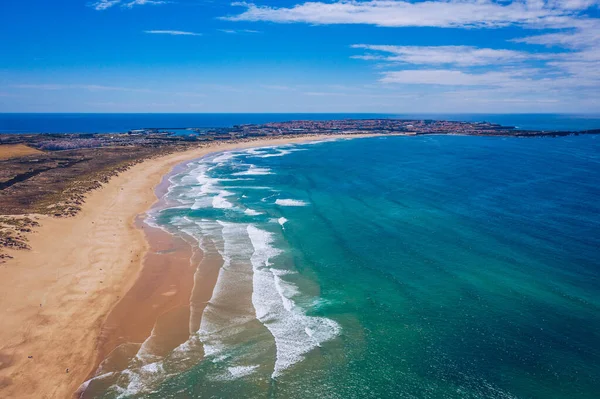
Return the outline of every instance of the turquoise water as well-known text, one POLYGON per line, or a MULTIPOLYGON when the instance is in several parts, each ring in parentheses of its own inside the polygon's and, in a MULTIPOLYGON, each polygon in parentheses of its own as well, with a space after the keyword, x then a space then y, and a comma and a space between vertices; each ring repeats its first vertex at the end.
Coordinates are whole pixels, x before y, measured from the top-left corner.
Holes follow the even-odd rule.
POLYGON ((191 300, 191 339, 165 357, 140 354, 101 397, 198 398, 597 398, 600 389, 600 136, 535 139, 433 136, 356 139, 248 150, 218 155, 190 163, 185 171, 172 177, 167 207, 154 215, 153 222, 201 247, 210 259, 222 259, 223 266, 211 300, 206 307, 191 300))

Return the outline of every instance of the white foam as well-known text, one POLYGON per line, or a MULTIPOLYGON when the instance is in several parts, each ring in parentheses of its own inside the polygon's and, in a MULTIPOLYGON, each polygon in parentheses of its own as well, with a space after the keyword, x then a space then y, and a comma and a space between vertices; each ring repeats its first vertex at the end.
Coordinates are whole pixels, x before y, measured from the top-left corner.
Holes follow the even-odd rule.
POLYGON ((142 372, 155 374, 159 372, 164 371, 161 363, 157 362, 145 365, 141 368, 142 372))
POLYGON ((232 159, 240 155, 239 153, 229 152, 225 152, 213 158, 211 161, 216 164, 223 163, 232 159))
POLYGON ((260 158, 264 158, 279 157, 287 155, 293 153, 291 152, 295 152, 292 150, 279 150, 279 152, 275 153, 268 154, 257 156, 260 158))
POLYGON ((254 165, 250 165, 248 170, 241 172, 239 172, 233 173, 233 176, 239 176, 264 175, 268 175, 273 174, 269 168, 261 168, 257 167, 254 165))
POLYGON ((200 190, 199 194, 205 194, 218 193, 219 189, 216 187, 220 179, 212 178, 207 175, 208 169, 207 165, 202 164, 198 168, 194 169, 191 173, 196 174, 196 180, 200 185, 200 190))
POLYGON ((262 213, 252 209, 249 208, 245 210, 244 213, 249 216, 257 216, 262 214, 262 213))
POLYGON ((246 150, 246 154, 253 155, 262 155, 266 153, 267 152, 260 150, 262 149, 256 148, 253 148, 246 150))
POLYGON ((278 193, 273 193, 275 194, 272 194, 268 196, 261 199, 261 202, 267 202, 267 200, 278 195, 278 193))
POLYGON ((159 229, 167 233, 171 234, 171 233, 167 228, 162 225, 158 224, 156 220, 157 216, 155 212, 150 212, 147 216, 143 221, 144 223, 153 228, 159 229))
POLYGON ((231 374, 233 378, 240 378, 251 374, 260 366, 258 365, 252 365, 250 366, 239 366, 229 367, 228 370, 230 374, 231 374))
POLYGON ((227 188, 232 189, 254 190, 269 190, 276 191, 271 188, 272 187, 264 186, 227 186, 227 188))
POLYGON ((247 231, 254 250, 251 261, 252 261, 253 267, 257 264, 261 267, 266 267, 270 266, 270 260, 281 253, 282 251, 272 246, 273 238, 272 233, 257 228, 253 225, 248 225, 247 231))
POLYGON ((201 280, 206 268, 206 263, 212 261, 215 257, 214 251, 221 253, 223 250, 222 227, 217 221, 204 219, 200 220, 188 220, 193 224, 181 230, 191 235, 197 239, 200 247, 204 253, 194 275, 194 283, 190 303, 190 331, 196 333, 200 328, 200 321, 205 310, 205 303, 194 300, 201 294, 197 291, 202 289, 202 285, 198 286, 195 283, 201 280))
POLYGON ((297 289, 291 284, 289 284, 282 280, 276 272, 276 269, 270 269, 273 274, 275 287, 280 297, 284 307, 289 313, 295 306, 294 302, 289 298, 297 294, 297 289))
POLYGON ((204 208, 208 208, 212 206, 213 206, 213 201, 211 197, 201 197, 203 198, 196 199, 193 204, 193 205, 190 206, 190 209, 195 210, 204 208))
POLYGON ((155 325, 151 332, 150 336, 143 342, 138 351, 135 357, 136 360, 143 364, 148 364, 157 361, 159 357, 153 353, 154 346, 154 342, 156 339, 156 335, 155 331, 156 325, 155 325))
MULTIPOLYGON (((249 325, 256 329, 257 318, 273 336, 276 349, 276 361, 272 376, 276 377, 294 364, 301 361, 308 352, 338 334, 339 326, 333 320, 306 316, 304 309, 293 300, 300 294, 297 287, 285 277, 289 271, 272 268, 272 261, 283 252, 274 246, 274 235, 253 225, 212 220, 198 220, 191 217, 175 217, 172 221, 172 226, 196 239, 206 255, 212 252, 212 259, 218 258, 216 251, 223 260, 210 300, 206 303, 190 303, 190 339, 175 350, 172 355, 183 362, 195 359, 194 352, 202 345, 208 361, 227 362, 225 374, 232 378, 238 378, 251 374, 259 367, 257 357, 249 359, 238 350, 241 342, 247 339, 249 325)), ((261 175, 273 173, 267 168, 261 168, 254 165, 245 165, 246 171, 236 173, 240 178, 214 178, 212 169, 218 170, 220 163, 233 158, 235 154, 227 153, 213 159, 195 164, 188 174, 173 179, 173 184, 180 185, 169 193, 182 202, 186 201, 192 209, 213 207, 217 209, 234 209, 249 216, 256 216, 262 214, 254 209, 237 207, 229 197, 235 194, 224 189, 236 189, 220 185, 224 181, 249 180, 242 175, 261 175)), ((142 344, 134 364, 123 372, 115 388, 124 396, 139 392, 145 392, 159 380, 166 378, 167 374, 162 368, 161 357, 153 354, 152 336, 142 344)), ((293 199, 280 199, 275 202, 282 206, 307 206, 306 202, 293 199)), ((282 217, 274 221, 283 227, 288 221, 282 217)), ((271 155, 261 151, 256 151, 255 156, 271 155)), ((278 154, 291 149, 282 149, 278 154)))
POLYGON ((194 239, 202 251, 206 251, 205 243, 208 240, 212 242, 215 240, 212 237, 214 233, 214 229, 220 231, 221 227, 214 221, 210 221, 205 219, 199 220, 193 220, 187 217, 183 217, 178 219, 177 225, 179 230, 183 232, 194 239))
POLYGON ((205 208, 230 209, 234 207, 232 203, 224 198, 235 195, 235 193, 225 190, 221 187, 220 183, 226 181, 230 181, 247 180, 245 179, 231 179, 210 177, 208 173, 214 168, 205 163, 200 163, 186 175, 181 178, 181 182, 184 186, 179 190, 172 189, 171 193, 176 196, 176 200, 183 204, 188 204, 192 210, 205 208))
POLYGON ((129 382, 126 389, 117 397, 119 398, 124 398, 132 395, 150 392, 157 382, 167 377, 165 373, 161 362, 147 364, 136 370, 125 369, 121 374, 129 378, 129 382))
MULTIPOLYGON (((176 200, 181 203, 186 204, 192 203, 191 209, 197 209, 210 207, 212 203, 211 196, 216 195, 223 194, 223 190, 219 186, 220 179, 210 177, 208 174, 209 169, 207 165, 202 163, 190 171, 188 175, 181 178, 181 184, 184 185, 180 193, 176 196, 176 200), (193 176, 193 180, 189 179, 193 176)), ((180 191, 173 189, 172 194, 174 195, 180 191)))
POLYGON ((297 288, 292 284, 280 278, 287 272, 270 268, 272 259, 282 252, 273 246, 273 235, 250 224, 247 229, 254 251, 251 260, 254 273, 252 302, 255 309, 257 319, 263 323, 274 337, 276 348, 276 361, 272 377, 276 378, 285 370, 304 359, 304 355, 317 347, 323 342, 331 339, 339 333, 340 328, 334 321, 323 318, 306 316, 300 307, 295 305, 291 297, 297 294, 297 288))
POLYGON ((212 207, 218 209, 231 209, 235 206, 233 204, 221 195, 219 195, 212 198, 212 207))
POLYGON ((306 202, 301 200, 289 199, 278 199, 274 202, 278 205, 280 206, 295 207, 299 207, 306 206, 309 204, 306 202))
POLYGON ((223 355, 233 345, 230 338, 243 331, 246 324, 254 319, 254 313, 251 303, 240 302, 240 295, 246 292, 249 299, 252 288, 252 268, 248 261, 252 253, 253 249, 246 232, 246 224, 216 221, 221 228, 220 234, 215 230, 211 230, 215 241, 215 245, 223 260, 223 265, 220 270, 212 295, 203 312, 200 323, 199 336, 203 343, 206 355, 215 359, 223 355))
MULTIPOLYGON (((204 159, 199 162, 189 164, 189 170, 180 174, 172 176, 169 180, 171 183, 165 196, 169 200, 177 202, 184 205, 191 205, 195 209, 210 207, 212 201, 207 201, 204 197, 210 197, 221 194, 223 197, 223 190, 220 183, 252 180, 252 178, 219 178, 210 176, 210 172, 215 169, 220 167, 221 163, 214 165, 214 160, 204 159)), ((227 153, 215 158, 217 161, 224 161, 240 154, 233 154, 227 153)))
POLYGON ((303 143, 305 145, 313 145, 332 142, 339 140, 341 138, 329 138, 331 139, 327 139, 311 141, 303 143))

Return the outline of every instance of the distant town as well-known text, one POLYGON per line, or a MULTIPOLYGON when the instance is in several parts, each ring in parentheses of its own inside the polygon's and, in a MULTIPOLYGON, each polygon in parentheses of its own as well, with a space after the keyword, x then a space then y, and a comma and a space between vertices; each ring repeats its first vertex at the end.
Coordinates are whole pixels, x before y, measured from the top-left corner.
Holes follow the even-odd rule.
POLYGON ((451 135, 502 136, 526 137, 543 136, 561 136, 577 134, 600 134, 600 129, 581 131, 561 131, 527 130, 486 122, 467 122, 440 120, 369 119, 361 120, 346 120, 312 121, 305 120, 259 124, 247 124, 224 128, 188 127, 149 127, 134 129, 126 132, 104 133, 27 134, 0 134, 0 144, 24 143, 40 150, 51 151, 121 145, 159 145, 175 142, 184 142, 243 139, 256 137, 319 134, 375 134, 420 135, 436 134, 451 135))
POLYGON ((578 132, 523 130, 510 126, 504 126, 488 122, 467 122, 440 120, 414 120, 392 119, 369 119, 365 120, 342 120, 320 121, 297 121, 270 123, 259 125, 248 125, 236 126, 228 130, 228 134, 247 136, 281 135, 314 133, 319 134, 395 134, 414 135, 437 134, 475 135, 504 136, 550 136, 567 135, 579 133, 600 133, 600 129, 594 131, 578 132))

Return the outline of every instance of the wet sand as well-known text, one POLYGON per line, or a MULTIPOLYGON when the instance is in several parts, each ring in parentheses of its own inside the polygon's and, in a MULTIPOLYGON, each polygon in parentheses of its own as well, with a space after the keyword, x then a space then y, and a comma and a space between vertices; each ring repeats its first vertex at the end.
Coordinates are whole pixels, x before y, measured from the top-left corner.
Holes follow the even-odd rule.
MULTIPOLYGON (((202 303, 206 303, 210 300, 223 259, 206 259, 197 244, 172 235, 161 229, 146 225, 141 214, 136 221, 137 227, 143 231, 149 246, 142 268, 133 286, 111 311, 102 327, 96 351, 96 357, 92 371, 76 394, 80 399, 94 398, 106 390, 114 381, 109 379, 94 380, 95 376, 126 369, 130 361, 139 351, 140 343, 145 343, 148 351, 157 356, 163 357, 178 346, 187 341, 193 328, 190 323, 190 299, 194 290, 199 292, 197 300, 202 303)), ((166 193, 169 183, 168 178, 174 173, 169 173, 163 177, 161 184, 154 191, 159 199, 166 193)), ((153 208, 159 208, 165 205, 161 199, 153 208)))
MULTIPOLYGON (((212 143, 208 146, 166 156, 141 163, 113 179, 101 189, 90 194, 81 212, 71 219, 40 218, 41 226, 31 238, 32 251, 11 253, 15 258, 0 266, 0 393, 0 397, 29 398, 69 398, 119 344, 127 342, 142 344, 155 331, 158 338, 150 340, 150 345, 158 351, 176 347, 188 337, 190 328, 189 301, 194 282, 206 294, 199 297, 209 299, 219 266, 216 260, 194 275, 201 254, 194 254, 190 245, 157 229, 139 228, 138 216, 147 211, 156 201, 155 189, 162 179, 175 165, 218 151, 323 139, 333 136, 306 136, 298 138, 264 139, 233 143, 212 143)), ((116 362, 125 361, 129 354, 110 359, 116 362)))

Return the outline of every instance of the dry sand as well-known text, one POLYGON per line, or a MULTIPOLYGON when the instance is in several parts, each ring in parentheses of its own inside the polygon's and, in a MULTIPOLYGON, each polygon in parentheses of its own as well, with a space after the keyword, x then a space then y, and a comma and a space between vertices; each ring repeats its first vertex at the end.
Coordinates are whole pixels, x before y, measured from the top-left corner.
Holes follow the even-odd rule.
MULTIPOLYGON (((114 178, 101 189, 90 194, 81 212, 73 218, 63 220, 40 216, 41 227, 30 237, 31 251, 11 252, 15 258, 0 266, 0 398, 70 398, 106 353, 101 348, 113 347, 121 340, 143 340, 154 323, 157 314, 150 316, 139 315, 143 329, 119 329, 119 321, 134 313, 126 303, 117 305, 124 297, 146 295, 129 289, 145 284, 134 284, 137 279, 152 278, 152 270, 141 271, 149 246, 142 230, 136 227, 135 218, 149 209, 156 200, 155 188, 174 165, 218 151, 321 139, 325 136, 278 139, 263 139, 250 142, 219 143, 143 162, 114 178)), ((158 305, 167 310, 169 303, 178 307, 191 288, 178 281, 168 281, 165 285, 157 284, 155 297, 167 298, 158 305)))

